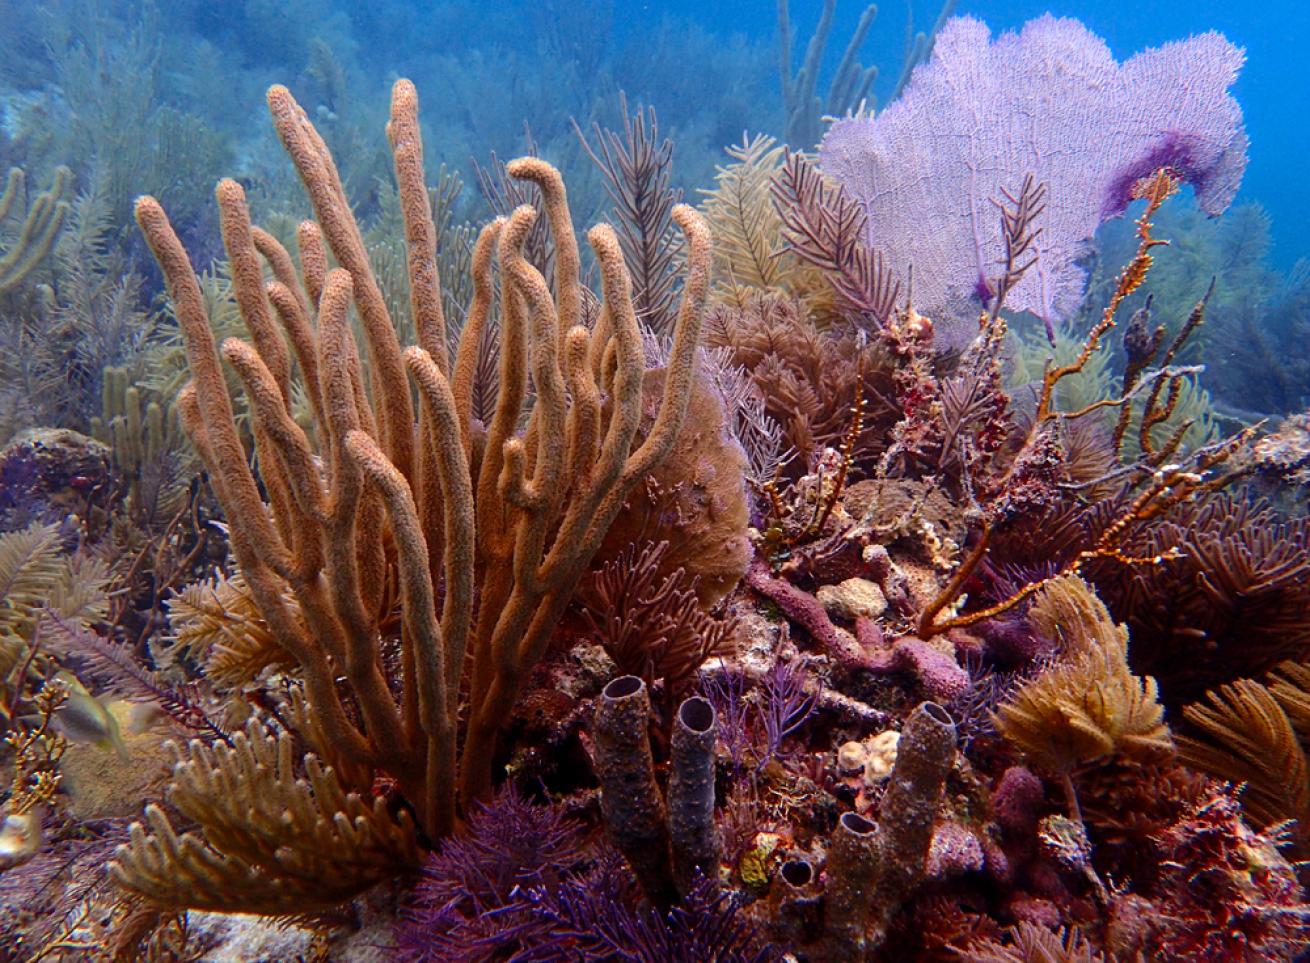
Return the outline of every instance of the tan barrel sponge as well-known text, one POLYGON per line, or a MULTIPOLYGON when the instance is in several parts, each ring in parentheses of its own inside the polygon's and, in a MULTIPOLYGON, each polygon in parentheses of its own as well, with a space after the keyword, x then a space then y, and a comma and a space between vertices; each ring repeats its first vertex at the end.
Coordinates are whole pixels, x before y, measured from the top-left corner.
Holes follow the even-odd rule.
POLYGON ((591 330, 582 324, 580 257, 561 176, 537 157, 512 162, 508 173, 537 184, 556 249, 554 287, 523 257, 523 246, 538 211, 526 206, 483 227, 473 253, 474 297, 456 348, 448 347, 415 92, 403 79, 395 85, 388 131, 396 168, 418 345, 401 349, 331 155, 303 110, 283 86, 268 91, 274 123, 303 180, 316 216, 297 231, 298 259, 252 223, 240 185, 225 180, 216 192, 238 300, 252 339, 216 345, 194 270, 157 200, 140 198, 136 217, 165 275, 185 339, 192 380, 179 404, 183 422, 208 467, 229 523, 234 557, 271 634, 300 667, 314 748, 340 772, 385 774, 395 780, 429 838, 450 832, 462 808, 491 790, 499 726, 546 647, 564 610, 630 492, 669 455, 686 413, 708 289, 711 254, 709 230, 693 208, 681 204, 672 215, 686 242, 686 276, 658 413, 640 445, 644 355, 626 266, 612 228, 598 225, 587 236, 600 270, 603 320, 591 330), (478 341, 494 322, 501 333, 500 387, 483 448, 475 445, 470 408, 478 341), (249 399, 259 476, 238 433, 219 357, 236 369, 249 399), (297 379, 311 403, 313 430, 298 425, 290 405, 297 379), (361 359, 348 318, 352 305, 361 319, 368 364, 361 359), (399 632, 400 660, 383 660, 384 632, 399 632), (399 624, 387 607, 400 597, 399 624))

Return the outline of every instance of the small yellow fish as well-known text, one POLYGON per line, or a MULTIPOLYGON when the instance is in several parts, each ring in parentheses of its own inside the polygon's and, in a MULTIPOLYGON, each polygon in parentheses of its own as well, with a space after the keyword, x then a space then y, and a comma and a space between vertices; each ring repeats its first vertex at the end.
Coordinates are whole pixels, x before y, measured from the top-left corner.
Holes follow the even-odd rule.
POLYGON ((114 749, 124 762, 131 758, 122 737, 117 720, 100 701, 93 697, 72 673, 62 670, 55 675, 69 690, 68 700, 55 716, 55 726, 69 741, 92 744, 104 750, 114 749))

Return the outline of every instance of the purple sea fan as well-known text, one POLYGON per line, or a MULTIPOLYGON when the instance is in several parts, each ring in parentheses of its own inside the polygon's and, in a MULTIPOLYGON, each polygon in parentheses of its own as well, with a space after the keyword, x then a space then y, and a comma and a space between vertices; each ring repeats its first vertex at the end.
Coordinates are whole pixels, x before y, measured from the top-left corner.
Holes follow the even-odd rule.
POLYGON ((917 68, 902 97, 880 114, 836 121, 821 144, 820 165, 866 212, 865 243, 884 251, 898 271, 913 266, 915 307, 943 319, 969 314, 964 308, 992 295, 991 280, 1004 256, 999 214, 992 201, 1018 189, 1028 172, 1047 185, 1047 201, 1035 245, 1038 261, 1006 298, 1011 310, 1031 311, 1051 326, 1072 313, 1082 298, 1086 274, 1075 265, 1101 221, 1125 211, 1132 183, 1162 166, 1171 166, 1195 189, 1199 206, 1212 216, 1222 213, 1233 199, 1245 169, 1248 142, 1239 105, 1228 92, 1245 60, 1244 52, 1215 31, 1146 50, 1118 64, 1104 42, 1077 20, 1044 16, 994 40, 985 24, 973 18, 954 18, 939 32, 931 61, 917 68))

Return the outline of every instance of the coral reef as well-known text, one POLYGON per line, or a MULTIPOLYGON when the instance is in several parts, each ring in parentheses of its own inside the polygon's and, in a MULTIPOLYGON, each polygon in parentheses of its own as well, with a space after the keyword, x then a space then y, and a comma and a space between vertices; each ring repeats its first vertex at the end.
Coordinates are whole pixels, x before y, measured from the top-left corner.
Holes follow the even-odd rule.
POLYGON ((402 2, 135 6, 123 0, 53 0, 37 15, 1 0, 0 174, 0 322, 0 960, 205 960, 598 961, 1283 960, 1305 954, 1310 806, 1310 549, 1304 413, 1274 424, 1255 410, 1304 411, 1303 268, 1282 280, 1267 258, 1272 220, 1252 205, 1227 208, 1247 161, 1243 113, 1229 93, 1244 53, 1214 32, 1117 59, 1083 25, 1047 17, 999 37, 971 18, 908 26, 897 77, 872 6, 778 4, 776 62, 758 31, 735 39, 665 10, 598 0, 499 6, 402 2), (273 129, 246 115, 265 88, 273 129))

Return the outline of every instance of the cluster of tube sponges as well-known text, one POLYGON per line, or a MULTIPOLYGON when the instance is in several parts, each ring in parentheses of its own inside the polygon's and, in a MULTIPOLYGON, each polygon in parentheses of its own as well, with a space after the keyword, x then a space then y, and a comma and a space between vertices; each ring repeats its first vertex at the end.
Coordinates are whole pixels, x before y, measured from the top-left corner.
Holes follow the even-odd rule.
MULTIPOLYGON (((772 885, 777 924, 793 927, 800 944, 822 939, 830 959, 861 959, 884 941, 890 919, 925 878, 937 812, 956 756, 955 722, 940 705, 925 701, 910 714, 902 730, 897 755, 876 822, 852 811, 841 815, 832 834, 822 878, 808 859, 791 859, 781 864, 772 885)), ((689 892, 699 875, 717 886, 722 846, 714 821, 716 713, 712 704, 701 696, 686 699, 673 719, 667 795, 661 795, 648 733, 651 705, 646 685, 637 676, 622 676, 606 685, 596 708, 594 740, 603 818, 609 835, 629 863, 649 899, 663 907, 689 892)))

